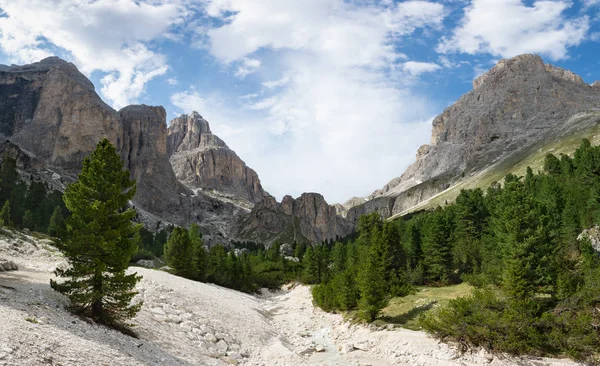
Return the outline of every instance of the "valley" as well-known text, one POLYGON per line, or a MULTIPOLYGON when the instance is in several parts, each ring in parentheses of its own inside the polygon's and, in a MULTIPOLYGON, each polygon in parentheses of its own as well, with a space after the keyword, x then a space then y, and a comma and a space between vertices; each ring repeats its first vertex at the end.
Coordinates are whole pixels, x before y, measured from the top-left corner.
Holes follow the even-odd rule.
POLYGON ((454 346, 441 343, 421 332, 398 328, 391 330, 347 323, 341 315, 326 313, 313 306, 309 288, 305 286, 287 286, 276 292, 263 291, 261 295, 253 296, 216 286, 187 280, 161 271, 131 267, 144 277, 137 287, 139 294, 135 301, 145 301, 142 310, 131 322, 140 338, 135 339, 68 313, 65 299, 50 289, 49 283, 54 267, 64 265, 64 260, 47 239, 4 231, 0 238, 0 257, 14 261, 20 270, 1 274, 0 286, 0 365, 77 365, 81 364, 140 365, 318 365, 413 365, 472 366, 486 364, 501 366, 515 365, 538 366, 578 365, 572 361, 531 357, 493 356, 484 352, 460 354, 454 346))

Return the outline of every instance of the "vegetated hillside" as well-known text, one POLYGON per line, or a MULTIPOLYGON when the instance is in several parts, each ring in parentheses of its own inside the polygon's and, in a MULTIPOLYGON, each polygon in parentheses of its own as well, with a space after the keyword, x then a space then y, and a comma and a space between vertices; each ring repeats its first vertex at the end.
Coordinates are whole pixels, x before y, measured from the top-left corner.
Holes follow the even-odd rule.
MULTIPOLYGON (((474 81, 472 90, 434 119, 431 143, 418 149, 416 162, 407 169, 403 174, 369 196, 366 203, 355 200, 358 204, 343 213, 355 223, 362 214, 378 211, 385 218, 415 210, 423 202, 459 184, 463 187, 485 186, 489 182, 500 179, 517 164, 523 168, 539 159, 540 149, 563 148, 566 153, 574 151, 572 141, 595 134, 592 129, 600 122, 600 85, 596 83, 592 85, 587 84, 578 76, 569 71, 545 64, 538 55, 522 55, 511 59, 501 61, 489 71, 474 81)), ((453 189, 454 194, 436 197, 435 204, 453 200, 459 190, 453 189)))
POLYGON ((326 268, 326 274, 319 277, 313 290, 315 304, 328 311, 350 310, 366 321, 376 320, 391 298, 412 295, 415 285, 438 286, 466 282, 477 288, 472 294, 452 301, 419 319, 421 326, 443 339, 460 342, 465 347, 483 347, 494 352, 561 355, 600 363, 598 351, 600 347, 600 299, 597 288, 600 284, 600 239, 598 226, 600 222, 600 146, 593 146, 589 140, 582 140, 572 156, 545 154, 539 174, 527 167, 523 177, 508 173, 503 184, 493 183, 485 191, 479 188, 460 191, 455 203, 391 220, 382 220, 377 212, 359 218, 359 237, 346 245, 336 244, 321 268, 326 268))

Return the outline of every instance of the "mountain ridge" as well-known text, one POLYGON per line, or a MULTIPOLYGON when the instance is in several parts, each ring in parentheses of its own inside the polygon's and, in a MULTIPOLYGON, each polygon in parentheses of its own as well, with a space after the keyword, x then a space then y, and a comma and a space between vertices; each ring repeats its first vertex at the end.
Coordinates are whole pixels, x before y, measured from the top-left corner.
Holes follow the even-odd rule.
POLYGON ((575 121, 570 118, 580 113, 593 113, 600 110, 600 83, 586 84, 581 77, 571 72, 545 63, 539 56, 528 54, 501 61, 487 72, 474 80, 472 90, 462 96, 433 120, 431 142, 418 148, 415 162, 408 167, 404 173, 367 197, 367 202, 350 208, 345 215, 355 222, 361 214, 377 211, 385 218, 395 216, 442 192, 469 177, 478 174, 490 165, 525 153, 526 148, 561 135, 567 136, 575 130, 596 125, 596 120, 575 121))

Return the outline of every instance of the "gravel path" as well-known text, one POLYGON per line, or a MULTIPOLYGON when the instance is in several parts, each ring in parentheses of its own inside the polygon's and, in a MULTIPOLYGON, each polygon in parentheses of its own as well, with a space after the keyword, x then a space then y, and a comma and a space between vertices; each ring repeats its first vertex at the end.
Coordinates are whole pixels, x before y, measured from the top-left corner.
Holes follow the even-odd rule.
POLYGON ((429 338, 425 333, 406 330, 377 330, 346 324, 340 315, 325 313, 313 307, 309 287, 297 286, 274 293, 265 292, 257 297, 211 285, 191 281, 159 271, 140 268, 131 269, 144 277, 138 285, 138 300, 144 301, 144 306, 132 323, 140 339, 135 339, 72 315, 65 310, 67 303, 64 297, 50 289, 49 282, 54 268, 64 265, 64 261, 47 241, 15 233, 11 238, 0 238, 0 259, 11 260, 19 266, 19 271, 0 272, 0 365, 287 365, 462 365, 466 366, 487 364, 499 366, 516 365, 576 365, 566 360, 522 358, 497 358, 482 352, 459 356, 453 348, 429 338))

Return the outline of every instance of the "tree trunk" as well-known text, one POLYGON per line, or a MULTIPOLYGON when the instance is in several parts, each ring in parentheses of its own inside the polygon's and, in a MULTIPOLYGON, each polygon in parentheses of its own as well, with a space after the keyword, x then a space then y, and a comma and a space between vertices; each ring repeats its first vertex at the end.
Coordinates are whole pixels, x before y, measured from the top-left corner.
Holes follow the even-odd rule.
POLYGON ((101 274, 95 274, 93 280, 93 292, 92 296, 97 299, 92 303, 92 318, 100 322, 104 322, 104 312, 102 300, 102 278, 101 274))

